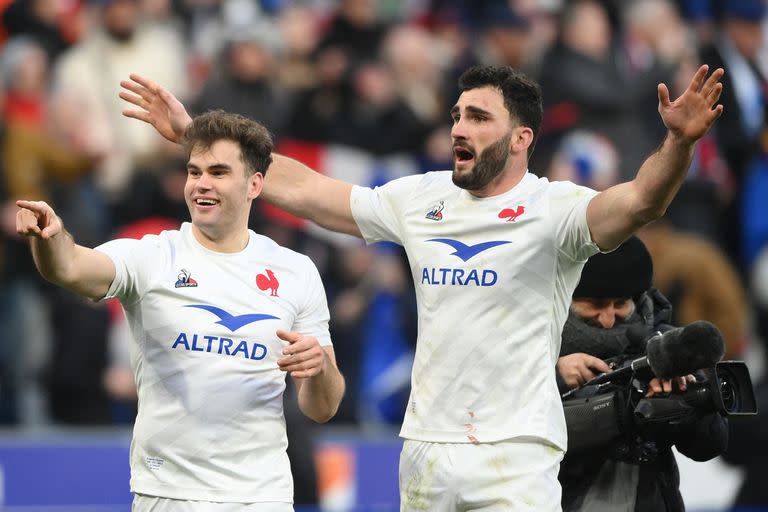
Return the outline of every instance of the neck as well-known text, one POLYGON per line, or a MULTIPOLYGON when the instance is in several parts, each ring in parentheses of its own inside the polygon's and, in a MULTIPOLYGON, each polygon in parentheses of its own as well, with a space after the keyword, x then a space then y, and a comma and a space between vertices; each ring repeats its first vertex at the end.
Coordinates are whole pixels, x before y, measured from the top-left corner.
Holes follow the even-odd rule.
POLYGON ((481 189, 469 191, 469 193, 478 198, 484 198, 496 196, 506 193, 520 183, 527 170, 525 166, 515 166, 511 164, 503 171, 487 185, 481 189))
POLYGON ((192 233, 196 240, 204 247, 212 251, 224 253, 235 253, 241 251, 248 245, 249 237, 247 226, 227 233, 220 234, 204 229, 192 223, 192 233))

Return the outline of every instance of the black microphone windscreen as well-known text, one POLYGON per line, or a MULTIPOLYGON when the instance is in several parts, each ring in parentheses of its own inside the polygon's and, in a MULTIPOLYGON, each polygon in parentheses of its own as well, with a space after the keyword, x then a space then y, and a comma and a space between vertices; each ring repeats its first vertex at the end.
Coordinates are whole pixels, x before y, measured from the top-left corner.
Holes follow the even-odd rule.
POLYGON ((660 337, 651 338, 647 345, 647 359, 655 376, 664 379, 690 374, 700 369, 713 366, 721 359, 724 353, 724 342, 720 332, 711 322, 697 321, 681 328, 676 328, 666 332, 660 337))

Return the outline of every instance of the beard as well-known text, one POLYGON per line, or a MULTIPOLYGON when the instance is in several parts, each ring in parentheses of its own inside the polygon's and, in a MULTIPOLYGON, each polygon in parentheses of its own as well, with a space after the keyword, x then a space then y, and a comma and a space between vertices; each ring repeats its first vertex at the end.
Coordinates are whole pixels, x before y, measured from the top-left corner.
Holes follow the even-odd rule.
POLYGON ((510 132, 489 146, 476 157, 476 162, 472 169, 464 174, 460 174, 455 165, 452 175, 452 180, 455 185, 463 189, 473 191, 483 189, 502 173, 506 165, 507 159, 509 155, 509 144, 513 134, 510 132))

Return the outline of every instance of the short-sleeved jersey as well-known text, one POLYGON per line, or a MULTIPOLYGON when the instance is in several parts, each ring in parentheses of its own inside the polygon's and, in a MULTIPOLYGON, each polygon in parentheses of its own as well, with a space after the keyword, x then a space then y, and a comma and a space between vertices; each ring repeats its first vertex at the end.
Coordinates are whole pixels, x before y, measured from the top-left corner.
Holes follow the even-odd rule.
POLYGON ((586 208, 595 191, 566 182, 551 182, 527 173, 515 188, 494 197, 478 198, 452 184, 451 171, 404 177, 374 189, 354 187, 350 198, 353 216, 367 242, 389 240, 405 246, 415 284, 418 310, 418 339, 412 374, 412 389, 401 433, 407 439, 434 442, 493 442, 520 436, 536 436, 566 449, 566 425, 554 375, 562 329, 573 293, 586 259, 599 250, 591 239, 586 219, 586 208))
POLYGON ((138 410, 131 448, 131 491, 141 494, 179 499, 230 502, 293 501, 293 487, 288 458, 283 403, 286 375, 276 364, 286 343, 275 335, 279 328, 317 337, 321 345, 330 345, 328 306, 319 273, 309 258, 282 247, 266 237, 250 232, 247 248, 237 253, 219 253, 206 249, 196 241, 187 222, 177 231, 167 231, 138 240, 117 239, 96 248, 113 258, 117 275, 105 298, 118 297, 124 308, 134 340, 131 350, 131 360, 138 389, 138 410))

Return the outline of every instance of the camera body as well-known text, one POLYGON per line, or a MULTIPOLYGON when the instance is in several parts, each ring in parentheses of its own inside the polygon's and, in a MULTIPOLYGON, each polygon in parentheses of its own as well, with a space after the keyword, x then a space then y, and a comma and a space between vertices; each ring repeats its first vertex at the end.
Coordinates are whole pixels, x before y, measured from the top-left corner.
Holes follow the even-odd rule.
POLYGON ((676 433, 704 416, 715 412, 725 415, 753 415, 757 413, 756 401, 748 368, 742 361, 722 361, 696 372, 697 381, 689 384, 685 392, 646 397, 649 382, 655 375, 646 371, 634 371, 631 367, 635 360, 628 356, 617 356, 606 361, 615 372, 602 375, 580 387, 563 395, 563 404, 567 425, 569 453, 611 446, 617 451, 616 458, 642 463, 653 460, 655 445, 651 442, 656 438, 676 433))

